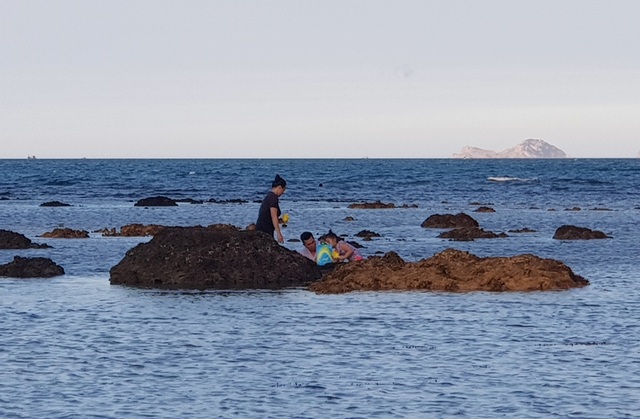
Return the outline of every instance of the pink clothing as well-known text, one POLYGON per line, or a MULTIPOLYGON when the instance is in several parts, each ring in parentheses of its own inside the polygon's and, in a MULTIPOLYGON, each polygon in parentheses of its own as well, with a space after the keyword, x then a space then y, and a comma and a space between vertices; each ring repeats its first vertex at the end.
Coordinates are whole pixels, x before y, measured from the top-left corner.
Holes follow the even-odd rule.
POLYGON ((346 250, 350 248, 354 251, 353 252, 349 258, 348 260, 351 261, 358 261, 363 260, 363 258, 359 252, 355 247, 343 240, 340 240, 336 245, 336 249, 339 253, 342 257, 342 255, 346 254, 346 250))

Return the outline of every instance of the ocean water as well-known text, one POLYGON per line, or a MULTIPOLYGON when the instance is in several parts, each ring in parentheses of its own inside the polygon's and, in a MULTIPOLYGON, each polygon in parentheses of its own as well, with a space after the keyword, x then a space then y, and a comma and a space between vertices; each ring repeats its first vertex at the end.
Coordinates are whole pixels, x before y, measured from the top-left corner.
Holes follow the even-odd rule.
MULTIPOLYGON (((640 413, 640 257, 640 159, 492 160, 360 160, 0 160, 0 228, 23 233, 33 240, 50 244, 52 249, 0 250, 0 263, 10 262, 15 255, 49 257, 65 268, 66 275, 51 279, 0 279, 0 418, 238 417, 243 418, 320 417, 379 418, 428 417, 637 417, 640 413), (383 237, 363 244, 365 257, 393 250, 407 260, 420 260, 452 246, 482 256, 507 256, 526 253, 561 260, 592 283, 589 287, 563 292, 527 293, 463 293, 398 292, 316 295, 305 290, 210 292, 148 290, 109 285, 109 271, 132 246, 150 239, 106 237, 94 232, 89 239, 44 239, 38 236, 59 226, 92 231, 138 222, 169 225, 248 224, 255 221, 259 204, 276 172, 289 181, 280 207, 291 216, 284 239, 296 238, 304 229, 319 233, 331 230, 351 237, 362 229, 375 230, 383 237), (486 229, 498 232, 528 227, 537 231, 500 239, 454 242, 436 238, 439 231, 419 227, 430 214, 459 212, 473 216, 486 229), (243 204, 202 203, 166 208, 134 208, 136 200, 155 195, 192 199, 245 200, 243 204), (605 240, 564 242, 551 239, 555 230, 565 223, 600 230, 614 238, 605 240), (418 207, 381 210, 348 210, 349 203, 379 200, 418 207), (38 206, 54 199, 71 205, 52 209, 38 206), (494 207, 495 213, 473 213, 480 204, 494 207)), ((296 250, 301 243, 289 242, 285 245, 296 250)))

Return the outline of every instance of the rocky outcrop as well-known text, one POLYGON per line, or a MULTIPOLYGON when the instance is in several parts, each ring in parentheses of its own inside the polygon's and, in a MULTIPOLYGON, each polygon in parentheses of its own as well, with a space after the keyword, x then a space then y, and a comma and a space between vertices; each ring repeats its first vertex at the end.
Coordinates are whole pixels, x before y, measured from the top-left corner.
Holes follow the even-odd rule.
POLYGON ((0 229, 0 249, 34 249, 49 248, 48 244, 41 244, 33 243, 30 239, 23 235, 19 233, 14 232, 0 229))
POLYGON ((321 272, 315 263, 296 252, 281 246, 269 236, 259 231, 240 231, 230 228, 184 227, 167 227, 147 243, 140 244, 129 251, 121 261, 110 270, 110 283, 142 287, 185 289, 276 289, 302 286, 320 278, 321 272))
POLYGON ((390 203, 386 204, 380 201, 374 201, 376 202, 353 203, 348 206, 349 209, 391 209, 396 207, 394 203, 390 203))
POLYGON ((463 213, 459 213, 454 215, 450 214, 434 214, 428 217, 420 226, 424 228, 453 228, 476 227, 480 227, 477 221, 468 215, 463 213))
POLYGON ((603 239, 612 238, 604 233, 604 232, 576 226, 570 225, 563 225, 557 229, 552 239, 563 240, 580 240, 603 239))
POLYGON ((142 199, 136 202, 133 206, 146 207, 159 207, 174 206, 178 206, 175 200, 164 196, 157 196, 155 197, 150 197, 142 199))
POLYGON ((471 147, 464 147, 461 152, 453 155, 454 158, 470 158, 474 159, 493 158, 567 158, 568 156, 565 152, 550 144, 540 139, 528 139, 523 142, 509 149, 499 152, 471 147))
POLYGON ((544 259, 528 254, 510 257, 493 257, 481 258, 464 251, 448 249, 427 259, 412 263, 406 262, 392 251, 381 257, 375 256, 364 261, 342 264, 319 281, 311 285, 310 289, 318 293, 344 293, 354 291, 420 290, 457 292, 474 291, 494 291, 492 292, 563 290, 585 286, 589 284, 587 280, 573 273, 571 269, 561 262, 553 259, 544 259))
POLYGON ((497 234, 491 231, 485 231, 484 229, 477 227, 467 227, 465 228, 461 228, 455 229, 441 233, 436 237, 441 238, 449 239, 455 241, 472 241, 475 239, 481 239, 504 238, 509 236, 504 233, 497 234))
POLYGON ((40 203, 40 207, 69 207, 72 205, 65 203, 63 203, 59 201, 48 201, 50 202, 45 202, 41 204, 40 203))
POLYGON ((25 257, 15 256, 13 261, 7 264, 0 265, 0 277, 27 278, 48 278, 56 276, 64 275, 64 269, 48 258, 38 257, 29 258, 25 257))
POLYGON ((50 232, 46 232, 41 235, 41 237, 46 238, 89 238, 89 233, 84 230, 75 230, 68 228, 56 228, 50 232))

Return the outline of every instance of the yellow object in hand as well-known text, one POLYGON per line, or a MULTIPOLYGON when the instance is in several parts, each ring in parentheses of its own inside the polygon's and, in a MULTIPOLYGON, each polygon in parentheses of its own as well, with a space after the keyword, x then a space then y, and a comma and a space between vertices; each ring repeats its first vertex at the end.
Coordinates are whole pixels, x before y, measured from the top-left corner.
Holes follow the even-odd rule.
POLYGON ((287 224, 288 223, 290 218, 289 214, 286 213, 282 216, 282 220, 284 224, 287 224))
POLYGON ((339 253, 337 250, 333 250, 332 253, 332 258, 335 260, 339 259, 340 254, 339 253))

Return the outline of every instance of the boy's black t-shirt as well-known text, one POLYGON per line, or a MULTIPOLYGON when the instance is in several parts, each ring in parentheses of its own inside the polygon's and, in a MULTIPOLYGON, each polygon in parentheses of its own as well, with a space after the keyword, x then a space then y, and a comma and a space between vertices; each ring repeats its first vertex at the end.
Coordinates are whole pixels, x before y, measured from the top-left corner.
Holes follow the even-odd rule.
POLYGON ((270 208, 277 208, 277 216, 280 217, 281 213, 279 206, 279 200, 277 195, 271 191, 269 191, 266 196, 263 200, 261 205, 259 211, 258 219, 256 223, 256 229, 264 232, 268 234, 273 235, 275 229, 272 222, 271 217, 270 208))

